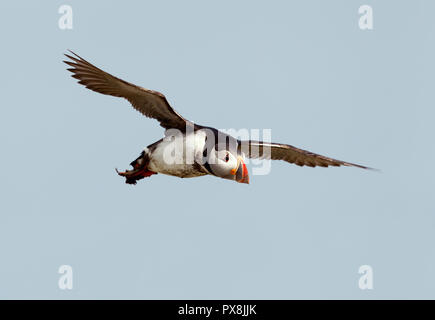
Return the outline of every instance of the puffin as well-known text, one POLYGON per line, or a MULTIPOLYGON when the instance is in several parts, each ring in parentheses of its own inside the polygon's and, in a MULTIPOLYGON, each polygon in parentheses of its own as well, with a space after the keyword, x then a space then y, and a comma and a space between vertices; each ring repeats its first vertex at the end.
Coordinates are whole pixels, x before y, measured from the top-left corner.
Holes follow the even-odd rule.
POLYGON ((138 111, 148 118, 156 119, 165 130, 163 138, 145 147, 138 158, 130 163, 132 169, 121 172, 115 169, 119 176, 124 177, 127 184, 135 184, 140 180, 159 173, 184 178, 188 178, 209 175, 245 184, 249 184, 249 174, 245 162, 245 158, 258 159, 281 160, 300 166, 317 167, 335 167, 344 166, 368 169, 372 168, 331 158, 295 147, 291 145, 264 141, 246 140, 238 139, 213 127, 199 125, 186 119, 173 109, 166 98, 162 93, 141 87, 116 77, 100 69, 70 50, 65 55, 69 60, 62 61, 69 66, 68 71, 72 72, 72 77, 78 80, 78 83, 93 91, 106 95, 124 98, 138 111))

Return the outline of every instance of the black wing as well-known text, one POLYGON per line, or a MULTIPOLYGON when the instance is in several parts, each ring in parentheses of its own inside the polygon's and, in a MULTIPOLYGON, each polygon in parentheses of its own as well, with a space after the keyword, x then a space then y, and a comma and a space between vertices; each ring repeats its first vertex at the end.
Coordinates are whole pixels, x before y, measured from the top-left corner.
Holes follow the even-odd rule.
POLYGON ((107 95, 126 98, 131 103, 133 107, 147 117, 153 118, 159 121, 161 126, 167 129, 176 128, 185 131, 187 120, 177 113, 169 104, 164 95, 156 91, 149 90, 135 85, 113 76, 96 67, 76 54, 71 52, 75 57, 65 54, 71 61, 63 61, 73 68, 66 69, 73 73, 72 77, 76 78, 80 84, 91 90, 107 95))
POLYGON ((249 158, 256 158, 278 160, 283 160, 301 166, 307 166, 314 167, 318 166, 322 167, 335 166, 349 166, 367 169, 373 169, 368 167, 327 157, 304 150, 295 147, 290 145, 274 143, 270 143, 259 141, 241 141, 239 145, 242 152, 249 158))

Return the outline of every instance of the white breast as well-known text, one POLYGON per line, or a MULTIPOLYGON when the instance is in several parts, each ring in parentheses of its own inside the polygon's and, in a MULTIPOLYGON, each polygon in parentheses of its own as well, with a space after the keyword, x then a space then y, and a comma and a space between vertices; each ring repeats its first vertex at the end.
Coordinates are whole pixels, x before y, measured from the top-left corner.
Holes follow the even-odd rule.
POLYGON ((205 144, 205 132, 198 131, 195 133, 190 133, 186 136, 185 134, 179 136, 165 137, 150 154, 150 162, 148 166, 149 170, 160 173, 170 175, 181 177, 193 177, 205 175, 206 173, 200 170, 199 166, 194 163, 200 163, 202 158, 202 154, 205 144))

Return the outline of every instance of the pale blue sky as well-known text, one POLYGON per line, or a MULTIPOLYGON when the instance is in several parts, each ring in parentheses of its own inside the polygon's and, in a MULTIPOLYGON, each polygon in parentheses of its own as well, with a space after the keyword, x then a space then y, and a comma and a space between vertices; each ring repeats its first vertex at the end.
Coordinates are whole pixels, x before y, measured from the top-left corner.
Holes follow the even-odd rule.
POLYGON ((435 263, 434 146, 435 2, 431 1, 178 1, 1 1, 0 5, 2 106, 0 112, 1 161, 0 184, 0 298, 66 298, 195 299, 392 298, 435 298, 435 263), (219 128, 271 128, 273 141, 292 144, 321 154, 382 169, 382 174, 351 168, 302 168, 282 162, 274 162, 269 176, 251 176, 250 186, 211 177, 184 180, 159 174, 130 187, 113 170, 127 168, 145 146, 159 139, 163 132, 156 121, 142 117, 124 101, 85 90, 71 78, 62 62, 66 49, 72 49, 101 68, 138 85, 163 92, 174 107, 189 120, 219 128), (365 3, 374 6, 374 31, 361 31, 358 27, 358 8, 365 3), (358 268, 365 263, 374 269, 374 291, 361 291, 358 287, 358 268), (59 265, 72 265, 75 283, 72 291, 62 291, 57 287, 59 265), (58 29, 58 7, 70 3, 74 13, 73 31, 58 29))

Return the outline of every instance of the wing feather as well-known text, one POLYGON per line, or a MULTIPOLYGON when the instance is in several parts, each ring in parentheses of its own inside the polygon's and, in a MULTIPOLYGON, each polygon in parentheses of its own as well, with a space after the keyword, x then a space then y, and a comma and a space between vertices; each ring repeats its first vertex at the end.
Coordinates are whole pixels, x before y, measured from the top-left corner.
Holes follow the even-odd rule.
POLYGON ((259 141, 246 140, 244 141, 240 141, 240 146, 241 150, 247 157, 252 158, 281 160, 301 166, 305 166, 314 167, 318 166, 322 167, 337 166, 347 166, 356 167, 364 169, 373 169, 368 167, 327 157, 301 149, 295 147, 290 145, 274 143, 270 143, 259 141))
POLYGON ((150 118, 153 118, 159 121, 161 126, 167 129, 174 128, 184 131, 188 122, 170 106, 165 96, 159 92, 140 87, 118 78, 96 67, 70 50, 73 55, 64 54, 72 61, 63 61, 72 68, 66 69, 74 74, 71 76, 78 79, 78 83, 83 85, 89 89, 102 94, 120 97, 127 99, 137 111, 150 118))

